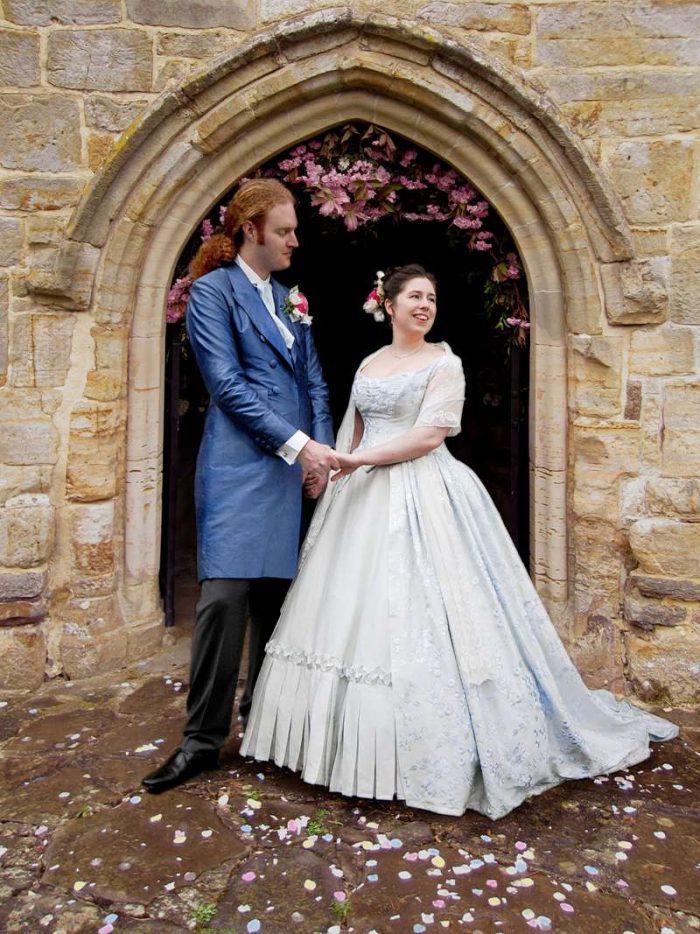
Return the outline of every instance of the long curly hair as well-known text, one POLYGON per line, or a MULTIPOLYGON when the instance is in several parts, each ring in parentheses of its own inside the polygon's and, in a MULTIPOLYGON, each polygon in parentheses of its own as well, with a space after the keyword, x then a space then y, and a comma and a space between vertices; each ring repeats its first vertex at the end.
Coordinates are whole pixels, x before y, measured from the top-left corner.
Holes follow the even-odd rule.
POLYGON ((188 271, 192 279, 196 279, 221 266, 233 262, 237 254, 243 239, 243 225, 250 220, 255 226, 262 243, 265 217, 272 208, 285 203, 295 204, 295 200, 290 190, 276 179, 264 178, 256 178, 245 181, 234 194, 226 210, 222 227, 216 229, 209 239, 203 243, 190 263, 188 271))

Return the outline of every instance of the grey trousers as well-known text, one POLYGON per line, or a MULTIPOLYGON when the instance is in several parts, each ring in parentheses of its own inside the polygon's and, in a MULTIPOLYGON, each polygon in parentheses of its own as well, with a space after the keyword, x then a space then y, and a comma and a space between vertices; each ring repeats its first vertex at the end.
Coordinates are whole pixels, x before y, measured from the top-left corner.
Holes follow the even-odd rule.
POLYGON ((251 623, 247 683, 239 708, 242 715, 247 717, 251 705, 254 686, 264 659, 264 648, 275 627, 290 581, 276 578, 256 579, 210 579, 202 581, 200 597, 197 604, 187 708, 187 719, 182 747, 188 751, 218 750, 228 739, 248 613, 251 623))

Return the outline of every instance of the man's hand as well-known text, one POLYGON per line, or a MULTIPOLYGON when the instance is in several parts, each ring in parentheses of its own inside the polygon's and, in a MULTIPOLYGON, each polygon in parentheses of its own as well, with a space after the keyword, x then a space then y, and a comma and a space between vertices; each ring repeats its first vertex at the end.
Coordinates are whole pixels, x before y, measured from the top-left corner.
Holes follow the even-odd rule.
POLYGON ((336 452, 327 445, 319 443, 310 439, 303 447, 297 458, 304 471, 304 477, 313 476, 326 479, 330 470, 338 470, 340 466, 336 452))
POLYGON ((318 499, 325 489, 328 482, 328 475, 322 476, 309 474, 304 476, 303 485, 304 494, 311 499, 318 499))

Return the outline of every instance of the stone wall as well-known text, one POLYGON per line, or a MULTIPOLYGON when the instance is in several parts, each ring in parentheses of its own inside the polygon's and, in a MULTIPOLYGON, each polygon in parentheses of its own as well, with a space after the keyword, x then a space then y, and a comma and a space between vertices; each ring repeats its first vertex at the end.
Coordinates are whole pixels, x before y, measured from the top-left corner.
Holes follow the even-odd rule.
MULTIPOLYGON (((86 237, 71 260, 69 281, 62 281, 56 258, 80 212, 79 201, 92 183, 105 193, 138 140, 155 139, 163 125, 148 117, 158 106, 172 114, 186 139, 188 124, 200 120, 198 150, 213 153, 217 146, 214 122, 206 137, 207 103, 195 102, 195 88, 231 54, 261 37, 248 67, 261 74, 294 61, 284 42, 287 29, 299 29, 321 65, 346 32, 351 51, 394 80, 401 69, 421 80, 440 42, 450 63, 468 48, 477 89, 486 71, 495 75, 488 92, 507 115, 528 93, 548 128, 551 150, 576 143, 575 163, 591 192, 601 184, 620 207, 607 232, 566 219, 572 242, 563 246, 552 233, 557 264, 567 278, 572 255, 624 230, 627 255, 603 244, 585 282, 567 290, 566 321, 535 320, 535 330, 564 328, 565 367, 540 356, 537 406, 553 386, 569 403, 553 442, 566 460, 566 502, 556 526, 536 518, 548 496, 546 450, 532 484, 538 549, 565 535, 569 550, 562 558, 565 600, 554 615, 588 681, 634 692, 648 701, 696 702, 700 657, 700 378, 697 335, 700 322, 699 111, 700 6, 681 0, 590 0, 586 2, 360 2, 347 9, 301 0, 0 0, 0 537, 0 687, 31 688, 48 676, 76 677, 111 668, 155 649, 162 632, 159 614, 150 611, 132 626, 125 584, 129 541, 139 543, 140 529, 126 527, 128 469, 124 454, 130 423, 161 404, 158 371, 138 362, 140 333, 111 306, 136 287, 136 272, 114 274, 111 294, 95 292, 95 277, 109 277, 104 242, 139 217, 134 205, 153 198, 155 182, 135 178, 130 209, 119 216, 110 197, 89 201, 105 234, 86 237), (408 53, 395 37, 403 30, 422 37, 408 53), (371 37, 360 32, 364 22, 378 24, 371 37)), ((537 141, 526 124, 521 135, 501 129, 500 162, 508 164, 507 138, 514 154, 537 141)), ((138 441, 158 463, 157 429, 138 441)), ((464 105, 466 91, 444 92, 446 110, 464 105)), ((542 193, 542 212, 549 197, 571 212, 563 193, 542 193)), ((534 190, 541 167, 535 150, 529 160, 534 190)), ((445 89, 457 66, 443 64, 438 69, 445 89)), ((244 104, 253 113, 265 108, 251 91, 244 104)), ((550 573, 539 569, 538 587, 548 590, 550 573)), ((193 185, 193 173, 183 171, 180 188, 193 185)), ((159 520, 150 514, 138 519, 145 526, 159 520)), ((153 470, 143 482, 158 487, 153 470)), ((288 132, 303 135, 304 121, 288 132)))

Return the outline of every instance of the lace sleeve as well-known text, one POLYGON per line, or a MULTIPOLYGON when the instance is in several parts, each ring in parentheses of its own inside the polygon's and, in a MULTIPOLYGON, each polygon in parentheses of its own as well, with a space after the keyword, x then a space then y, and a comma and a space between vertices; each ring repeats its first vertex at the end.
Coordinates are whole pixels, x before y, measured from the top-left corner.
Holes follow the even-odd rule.
POLYGON ((460 358, 452 354, 437 366, 430 379, 415 423, 415 427, 446 427, 450 429, 448 433, 449 438, 456 435, 461 431, 461 418, 465 395, 465 380, 460 358))

